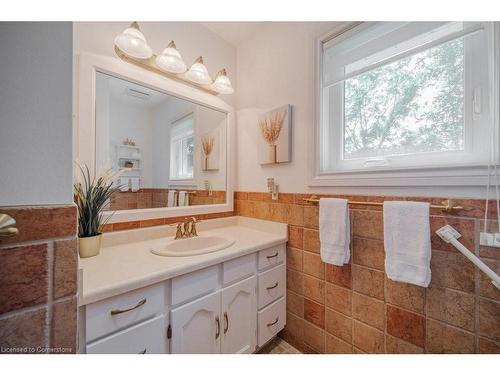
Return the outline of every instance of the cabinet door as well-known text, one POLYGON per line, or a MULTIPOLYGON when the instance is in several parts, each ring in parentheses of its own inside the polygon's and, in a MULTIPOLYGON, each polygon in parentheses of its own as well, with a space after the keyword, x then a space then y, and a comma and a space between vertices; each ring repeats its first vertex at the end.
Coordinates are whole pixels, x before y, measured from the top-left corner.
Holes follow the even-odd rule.
POLYGON ((257 319, 256 298, 256 277, 254 276, 222 290, 222 315, 221 319, 222 335, 221 352, 225 354, 234 353, 251 353, 255 350, 256 342, 256 323, 257 319))
POLYGON ((207 295, 207 296, 181 306, 171 311, 171 327, 172 331, 171 342, 171 353, 175 354, 186 353, 195 354, 216 353, 220 353, 220 339, 222 327, 222 323, 220 317, 220 291, 207 295))

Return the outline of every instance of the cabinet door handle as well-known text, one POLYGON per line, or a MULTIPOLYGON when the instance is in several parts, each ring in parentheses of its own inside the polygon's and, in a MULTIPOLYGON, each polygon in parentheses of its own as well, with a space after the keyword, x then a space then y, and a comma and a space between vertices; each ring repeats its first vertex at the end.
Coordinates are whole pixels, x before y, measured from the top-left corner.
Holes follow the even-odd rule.
POLYGON ((278 323, 279 319, 279 317, 276 317, 275 321, 271 322, 272 323, 267 323, 267 327, 270 327, 278 323))
POLYGON ((277 257, 279 253, 277 251, 274 255, 270 255, 266 256, 267 259, 271 259, 277 257))
POLYGON ((274 285, 271 287, 266 287, 267 290, 271 290, 275 288, 279 285, 279 282, 276 282, 275 285, 274 285))
POLYGON ((145 348, 145 349, 138 353, 139 354, 146 354, 147 350, 147 348, 145 348))
POLYGON ((229 326, 229 323, 228 316, 227 312, 224 312, 225 326, 224 330, 224 334, 226 334, 228 330, 229 326))
POLYGON ((217 315, 215 319, 216 321, 216 334, 215 338, 218 339, 220 334, 220 321, 218 316, 217 315))
POLYGON ((143 305, 147 302, 147 299, 142 299, 144 300, 139 301, 136 305, 130 308, 122 310, 116 309, 118 310, 113 310, 109 313, 112 315, 116 315, 131 311, 138 308, 143 305))

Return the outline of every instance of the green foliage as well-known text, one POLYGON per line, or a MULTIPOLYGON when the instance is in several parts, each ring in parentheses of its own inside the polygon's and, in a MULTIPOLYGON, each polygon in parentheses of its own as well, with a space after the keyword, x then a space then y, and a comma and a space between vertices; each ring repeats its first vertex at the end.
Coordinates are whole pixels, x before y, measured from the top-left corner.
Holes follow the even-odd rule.
POLYGON ((75 196, 75 202, 78 208, 78 221, 79 237, 90 237, 100 234, 100 227, 107 222, 103 220, 102 213, 114 192, 118 191, 118 188, 113 188, 113 182, 118 174, 113 174, 110 169, 96 179, 91 177, 88 166, 83 167, 78 164, 84 182, 78 182, 74 184, 75 196))
POLYGON ((344 86, 345 103, 344 108, 344 151, 347 158, 383 155, 450 150, 459 150, 463 148, 464 52, 464 44, 462 38, 452 41, 366 72, 345 81, 344 86))

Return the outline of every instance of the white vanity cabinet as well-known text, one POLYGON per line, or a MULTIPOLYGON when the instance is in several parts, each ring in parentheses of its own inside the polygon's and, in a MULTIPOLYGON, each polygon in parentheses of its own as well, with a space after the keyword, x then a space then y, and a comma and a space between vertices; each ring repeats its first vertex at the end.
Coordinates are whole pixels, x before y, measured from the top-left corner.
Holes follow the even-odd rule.
POLYGON ((171 352, 179 354, 183 353, 188 354, 197 354, 220 353, 220 292, 216 292, 172 310, 171 317, 171 331, 176 333, 172 335, 171 346, 171 352))
POLYGON ((87 353, 225 353, 252 353, 276 335, 286 324, 285 306, 286 290, 285 243, 269 248, 239 257, 142 288, 99 301, 85 306, 85 340, 87 353))
POLYGON ((236 284, 213 293, 172 310, 171 315, 171 353, 175 354, 188 353, 194 354, 213 353, 250 353, 255 350, 256 340, 256 309, 255 305, 256 295, 256 277, 253 276, 236 284))
POLYGON ((251 353, 255 350, 256 342, 256 321, 255 317, 256 305, 256 277, 253 276, 234 285, 223 289, 221 297, 222 301, 222 310, 221 310, 223 322, 221 324, 222 328, 221 353, 251 353))

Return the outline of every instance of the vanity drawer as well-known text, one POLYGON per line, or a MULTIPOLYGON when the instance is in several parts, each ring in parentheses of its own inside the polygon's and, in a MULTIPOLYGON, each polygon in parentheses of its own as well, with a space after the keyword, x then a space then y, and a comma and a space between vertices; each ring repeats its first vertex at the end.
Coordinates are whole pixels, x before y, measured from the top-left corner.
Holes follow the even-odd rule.
POLYGON ((165 319, 163 315, 118 332, 110 336, 106 337, 87 346, 87 353, 92 354, 159 354, 166 353, 166 339, 165 319))
POLYGON ((157 314, 163 314, 166 308, 165 299, 165 283, 159 283, 103 300, 86 306, 86 341, 89 342, 124 328, 145 320, 157 314))
POLYGON ((279 298, 283 296, 285 292, 286 286, 286 272, 285 265, 283 264, 258 275, 258 307, 259 309, 265 306, 279 298))
POLYGON ((226 285, 235 281, 241 280, 252 275, 256 274, 256 257, 255 253, 237 258, 223 263, 223 284, 226 285))
POLYGON ((280 244, 260 251, 258 254, 258 267, 259 271, 279 264, 284 262, 286 251, 286 244, 280 244))
POLYGON ((284 328, 286 321, 286 306, 284 296, 277 301, 267 307, 258 313, 258 345, 259 347, 263 345, 284 328))
POLYGON ((219 268, 217 265, 206 268, 184 275, 176 277, 172 280, 172 305, 176 305, 202 296, 217 289, 219 286, 219 276, 218 278, 219 268))

